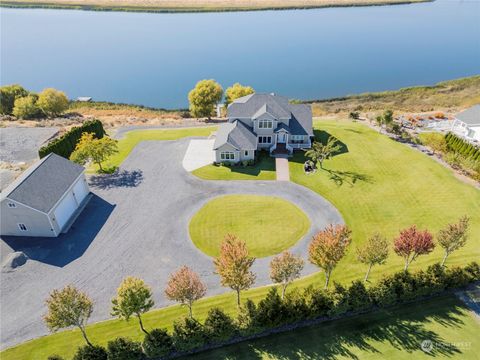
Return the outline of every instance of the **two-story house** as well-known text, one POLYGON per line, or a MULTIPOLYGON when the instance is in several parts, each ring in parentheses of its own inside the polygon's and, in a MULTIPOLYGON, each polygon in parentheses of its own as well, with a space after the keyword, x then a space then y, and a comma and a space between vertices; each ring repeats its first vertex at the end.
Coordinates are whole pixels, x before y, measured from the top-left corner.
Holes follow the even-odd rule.
POLYGON ((216 162, 236 162, 254 159, 257 151, 265 148, 271 155, 282 154, 291 155, 295 149, 303 149, 310 148, 313 135, 312 122, 312 114, 310 106, 303 104, 290 104, 287 98, 273 94, 259 94, 255 93, 235 100, 228 106, 227 111, 228 122, 219 127, 214 145, 216 156, 216 162))

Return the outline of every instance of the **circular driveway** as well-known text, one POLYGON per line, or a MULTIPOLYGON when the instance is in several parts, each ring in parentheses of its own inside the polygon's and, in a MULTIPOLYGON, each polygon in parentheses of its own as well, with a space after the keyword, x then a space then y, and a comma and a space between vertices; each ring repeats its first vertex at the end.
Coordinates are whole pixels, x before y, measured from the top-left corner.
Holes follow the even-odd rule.
MULTIPOLYGON (((204 181, 186 172, 182 166, 182 159, 189 143, 189 138, 175 141, 146 141, 139 144, 123 163, 118 174, 111 176, 93 176, 89 179, 91 190, 95 195, 69 231, 56 239, 27 239, 15 245, 26 252, 31 259, 23 266, 10 273, 1 273, 1 340, 3 348, 48 333, 40 318, 45 311, 44 300, 52 289, 59 288, 71 283, 87 292, 96 303, 91 322, 110 318, 111 301, 121 280, 128 275, 139 276, 152 286, 157 308, 171 303, 165 299, 163 291, 170 273, 185 263, 201 275, 208 288, 208 295, 218 294, 231 290, 221 286, 218 276, 214 274, 212 259, 196 248, 189 238, 188 226, 191 218, 206 202, 215 197, 228 194, 252 194, 276 196, 292 202, 306 213, 312 225, 307 234, 292 247, 291 251, 307 260, 307 248, 312 235, 330 223, 343 223, 341 215, 329 202, 311 190, 290 182, 264 181, 204 181)), ((255 286, 270 284, 269 265, 271 257, 256 259, 253 269, 257 276, 255 286)), ((312 265, 307 263, 302 275, 306 275, 318 270, 312 265)))

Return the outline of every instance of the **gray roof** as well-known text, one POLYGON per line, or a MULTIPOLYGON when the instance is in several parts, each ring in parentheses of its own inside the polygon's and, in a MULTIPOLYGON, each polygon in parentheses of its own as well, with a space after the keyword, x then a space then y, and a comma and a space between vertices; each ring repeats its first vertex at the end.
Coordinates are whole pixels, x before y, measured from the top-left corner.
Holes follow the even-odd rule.
POLYGON ((312 114, 310 106, 303 104, 290 104, 286 97, 270 94, 260 94, 254 93, 241 98, 237 99, 229 105, 227 111, 229 119, 246 119, 244 118, 254 119, 266 112, 270 114, 277 119, 290 119, 289 126, 292 134, 297 135, 313 135, 312 122, 312 114))
POLYGON ((244 149, 248 150, 252 149, 256 149, 257 145, 257 138, 252 129, 240 121, 235 121, 231 123, 226 123, 219 126, 216 137, 214 145, 214 149, 217 149, 222 146, 228 143, 234 147, 239 150, 244 149))
POLYGON ((33 165, 28 169, 2 192, 2 199, 7 198, 18 202, 43 212, 48 213, 61 198, 72 184, 84 171, 83 167, 64 158, 52 153, 33 165))
POLYGON ((473 125, 480 124, 480 104, 477 104, 463 111, 456 115, 456 118, 461 121, 468 125, 473 125))

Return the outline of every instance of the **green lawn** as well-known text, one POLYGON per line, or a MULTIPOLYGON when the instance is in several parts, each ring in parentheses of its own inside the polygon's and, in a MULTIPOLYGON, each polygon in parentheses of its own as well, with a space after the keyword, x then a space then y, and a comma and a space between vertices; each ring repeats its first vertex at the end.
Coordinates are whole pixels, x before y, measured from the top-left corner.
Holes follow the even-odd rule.
POLYGON ((185 358, 198 360, 215 359, 243 360, 264 359, 375 359, 392 359, 401 360, 441 358, 478 359, 480 344, 478 340, 478 322, 464 305, 453 296, 444 296, 419 303, 400 306, 347 319, 337 320, 288 332, 237 344, 185 358), (421 343, 429 339, 433 344, 432 352, 426 353, 421 348, 421 343), (456 346, 448 345, 456 342, 456 346))
POLYGON ((293 246, 299 239, 303 237, 310 227, 310 221, 303 211, 288 201, 276 197, 252 195, 228 195, 211 200, 194 215, 189 226, 190 236, 196 246, 209 256, 218 256, 220 245, 226 234, 233 234, 245 241, 251 255, 255 257, 264 257, 278 253, 293 246), (281 233, 277 230, 281 228, 281 233))
MULTIPOLYGON (((304 159, 297 155, 290 163, 291 179, 317 192, 333 203, 342 214, 346 222, 353 232, 353 243, 345 258, 333 272, 333 280, 347 283, 353 280, 362 278, 366 269, 355 258, 354 248, 365 241, 366 237, 374 231, 379 231, 392 239, 400 229, 415 223, 421 227, 427 227, 436 232, 442 226, 465 214, 471 217, 470 240, 464 248, 454 253, 447 261, 447 265, 454 264, 462 265, 480 257, 480 191, 456 179, 452 172, 421 153, 375 132, 364 125, 347 121, 315 121, 318 136, 325 136, 320 130, 332 134, 344 143, 347 151, 325 162, 326 171, 320 171, 313 175, 305 175, 302 168, 304 159)), ((76 331, 67 331, 50 336, 39 338, 2 352, 2 360, 43 359, 54 352, 71 357, 77 345, 82 343, 81 335, 76 331)), ((144 136, 145 140, 168 139, 176 137, 208 135, 213 129, 199 128, 197 129, 136 131, 119 142, 124 157, 119 157, 114 161, 118 164, 144 136)), ((139 340, 143 337, 134 319, 129 323, 112 320, 90 325, 88 330, 94 342, 102 344, 117 336, 129 336, 139 340)), ((235 295, 229 293, 204 299, 194 306, 194 315, 200 319, 204 318, 209 308, 213 306, 220 306, 230 313, 235 313, 235 295)), ((175 306, 152 311, 145 316, 146 327, 170 327, 173 320, 186 313, 185 309, 175 306)), ((371 280, 376 280, 383 274, 402 270, 402 259, 391 253, 386 265, 372 269, 371 280)), ((423 268, 441 259, 441 250, 437 249, 431 255, 419 257, 411 266, 413 270, 423 268)), ((324 284, 324 273, 317 273, 294 282, 289 291, 311 284, 324 284)), ((257 300, 265 296, 268 287, 260 287, 244 293, 243 300, 247 297, 257 300)), ((225 177, 225 173, 220 167, 217 178, 225 177)), ((372 353, 371 357, 382 358, 381 354, 372 353)))
POLYGON ((254 166, 232 166, 232 167, 213 165, 208 165, 193 171, 193 174, 205 180, 211 180, 220 178, 226 180, 275 180, 276 176, 275 169, 275 162, 273 158, 262 152, 259 154, 259 158, 254 166))
MULTIPOLYGON (((213 126, 211 127, 168 129, 134 130, 126 133, 124 137, 118 141, 118 146, 119 152, 106 161, 103 167, 107 169, 109 168, 118 167, 140 141, 163 140, 175 140, 186 137, 193 136, 208 136, 218 128, 213 126)), ((91 172, 98 170, 97 165, 93 165, 87 170, 91 172)))

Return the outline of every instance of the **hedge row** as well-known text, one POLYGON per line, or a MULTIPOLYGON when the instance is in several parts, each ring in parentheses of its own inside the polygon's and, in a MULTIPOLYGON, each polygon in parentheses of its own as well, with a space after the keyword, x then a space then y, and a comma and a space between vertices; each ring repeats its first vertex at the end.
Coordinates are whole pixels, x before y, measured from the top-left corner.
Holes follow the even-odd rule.
POLYGON ((448 150, 452 152, 461 154, 467 158, 475 160, 480 160, 480 148, 466 141, 453 133, 449 132, 445 136, 446 141, 448 150))
POLYGON ((105 132, 101 121, 95 119, 93 120, 85 121, 81 126, 72 128, 72 129, 60 137, 50 142, 44 146, 39 149, 39 157, 42 158, 46 156, 51 153, 54 153, 63 157, 69 159, 83 133, 89 132, 90 133, 94 133, 96 138, 102 138, 105 134, 105 132))
POLYGON ((152 329, 141 344, 122 337, 109 342, 106 349, 100 346, 91 347, 87 346, 79 348, 73 360, 154 359, 169 359, 245 340, 345 316, 345 315, 365 312, 435 295, 450 289, 460 288, 480 279, 480 266, 474 262, 462 268, 456 267, 446 269, 439 264, 432 265, 427 270, 413 273, 402 271, 385 277, 376 284, 368 288, 360 281, 354 281, 348 288, 336 283, 331 291, 310 287, 290 293, 283 300, 273 286, 266 297, 257 304, 248 299, 242 306, 236 319, 231 317, 218 308, 211 308, 203 324, 191 317, 175 321, 172 334, 163 329, 152 329))

